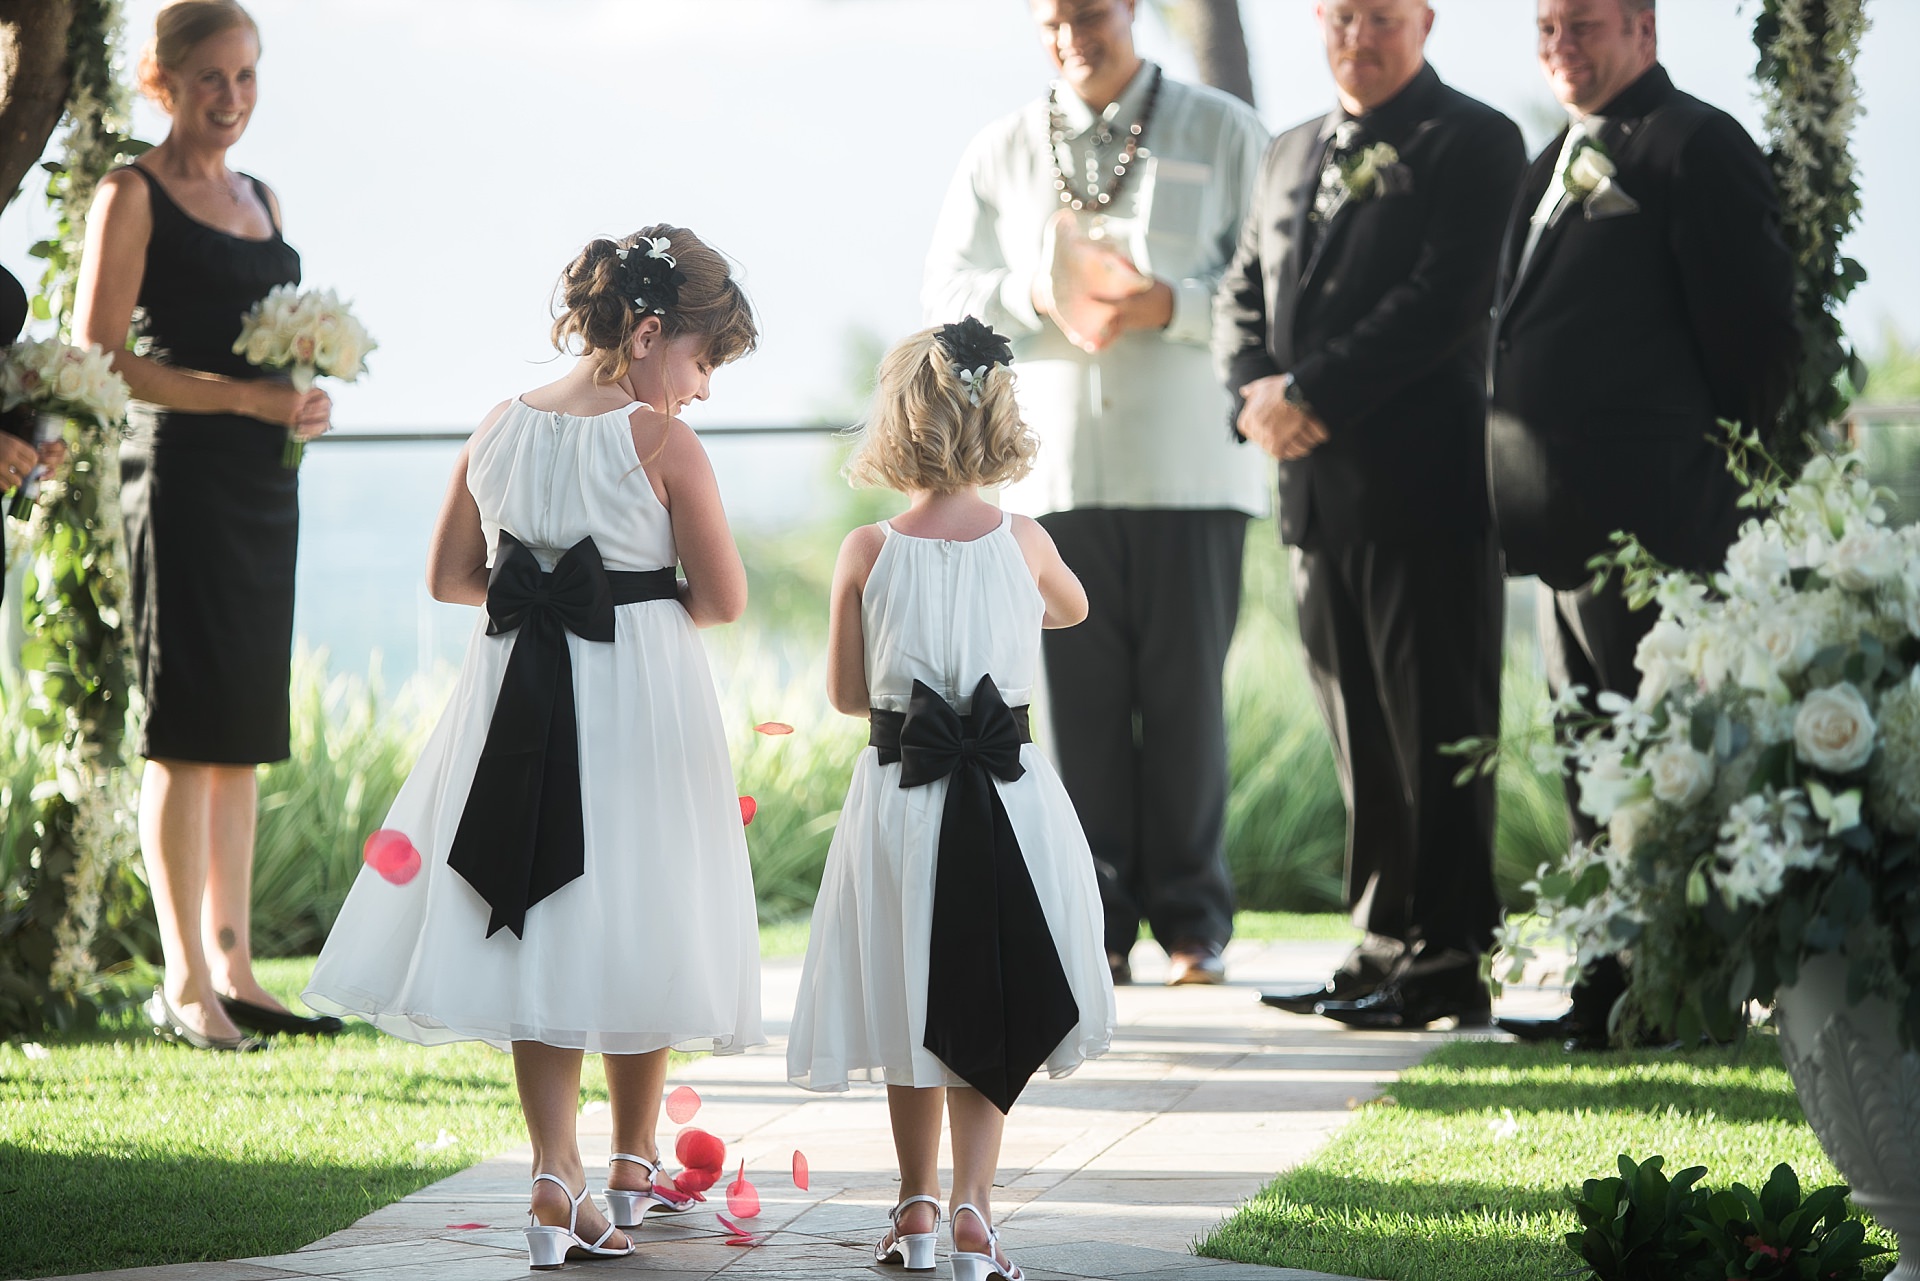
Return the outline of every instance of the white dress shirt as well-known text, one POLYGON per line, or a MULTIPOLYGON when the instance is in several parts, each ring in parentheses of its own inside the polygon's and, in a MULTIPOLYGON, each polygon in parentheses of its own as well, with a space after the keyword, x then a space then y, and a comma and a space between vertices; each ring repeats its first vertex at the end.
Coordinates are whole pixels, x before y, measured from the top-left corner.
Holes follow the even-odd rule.
MULTIPOLYGON (((1080 350, 1032 306, 1034 280, 1047 270, 1043 257, 1047 223, 1062 205, 1054 185, 1047 100, 1042 98, 983 129, 968 147, 947 197, 929 251, 922 301, 930 324, 975 315, 1013 340, 1018 401, 1043 444, 1033 475, 1002 490, 1002 506, 1028 516, 1079 508, 1233 509, 1264 516, 1271 506, 1268 459, 1222 428, 1228 402, 1209 357, 1212 297, 1236 243, 1267 134, 1250 107, 1219 91, 1164 78, 1137 157, 1105 215, 1105 232, 1126 250, 1140 272, 1169 282, 1174 294, 1171 323, 1162 331, 1129 331, 1096 355, 1080 350)), ((1061 156, 1068 179, 1084 194, 1088 172, 1098 173, 1104 191, 1133 123, 1142 111, 1155 68, 1146 62, 1104 116, 1112 141, 1100 145, 1102 118, 1062 84, 1056 90, 1068 133, 1061 156)))

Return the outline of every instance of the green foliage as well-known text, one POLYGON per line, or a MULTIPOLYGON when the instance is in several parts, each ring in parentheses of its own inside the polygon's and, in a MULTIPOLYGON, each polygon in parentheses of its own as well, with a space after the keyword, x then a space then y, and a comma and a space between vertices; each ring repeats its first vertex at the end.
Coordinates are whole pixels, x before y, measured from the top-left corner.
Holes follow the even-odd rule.
POLYGON ((1703 1209, 1708 1193, 1694 1186, 1707 1172, 1704 1166, 1690 1167, 1669 1180, 1663 1170, 1664 1158, 1656 1155, 1637 1165, 1629 1155, 1621 1154, 1618 1159, 1619 1177, 1586 1180, 1578 1194, 1570 1197, 1582 1230, 1566 1234, 1567 1246, 1583 1259, 1596 1281, 1691 1281, 1707 1256, 1706 1245, 1691 1232, 1691 1219, 1703 1209))
POLYGON ((1824 438, 1845 413, 1850 389, 1858 391, 1867 383, 1865 365, 1847 341, 1836 310, 1866 277, 1865 268, 1839 251, 1861 210, 1850 145, 1853 123, 1859 111, 1853 65, 1867 26, 1862 0, 1764 0, 1755 19, 1756 71, 1770 137, 1770 156, 1783 211, 1783 233, 1794 260, 1794 305, 1803 345, 1801 362, 1777 423, 1746 425, 1761 430, 1775 456, 1796 473, 1809 454, 1809 441, 1824 438))
POLYGON ((1860 1281, 1865 1261, 1890 1252, 1885 1247, 1867 1243, 1865 1225, 1849 1216, 1847 1187, 1830 1185, 1803 1197, 1798 1177, 1788 1163, 1776 1165, 1758 1194, 1740 1182, 1719 1193, 1698 1184, 1707 1174, 1705 1166, 1693 1166, 1669 1180, 1661 1170, 1665 1160, 1657 1155, 1639 1163, 1623 1152, 1618 1158, 1619 1177, 1586 1180, 1579 1193, 1568 1195, 1583 1229, 1566 1235, 1567 1246, 1582 1258, 1593 1281, 1716 1281, 1735 1277, 1753 1281, 1860 1281))

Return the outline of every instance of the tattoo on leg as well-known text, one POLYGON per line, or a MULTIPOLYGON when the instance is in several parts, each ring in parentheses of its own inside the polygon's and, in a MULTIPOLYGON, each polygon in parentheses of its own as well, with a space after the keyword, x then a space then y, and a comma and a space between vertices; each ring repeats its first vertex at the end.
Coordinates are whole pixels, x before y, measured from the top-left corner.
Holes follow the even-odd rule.
POLYGON ((237 941, 234 930, 230 927, 222 927, 218 934, 218 942, 222 951, 232 951, 237 941))

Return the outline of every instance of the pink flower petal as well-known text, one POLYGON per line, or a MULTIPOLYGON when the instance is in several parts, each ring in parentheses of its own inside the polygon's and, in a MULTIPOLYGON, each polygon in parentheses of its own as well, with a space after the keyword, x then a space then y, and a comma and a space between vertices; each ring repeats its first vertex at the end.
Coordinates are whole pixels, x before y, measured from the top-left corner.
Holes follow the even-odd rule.
POLYGON ((757 1190, 744 1176, 744 1160, 742 1160, 735 1180, 726 1189, 728 1209, 738 1218, 756 1217, 762 1208, 757 1190))
POLYGON ((735 1236, 740 1237, 750 1238, 753 1234, 742 1228, 722 1214, 716 1211, 715 1216, 722 1226, 735 1236))
POLYGON ((691 1127, 681 1131, 676 1140, 676 1156, 682 1166, 689 1171, 697 1170, 711 1172, 714 1177, 704 1187, 717 1180, 723 1168, 725 1159, 725 1143, 717 1137, 703 1130, 691 1127))
POLYGON ((753 797, 744 795, 739 798, 742 826, 751 824, 757 812, 757 803, 753 797))
POLYGON ((747 1234, 745 1235, 729 1237, 722 1243, 727 1246, 746 1248, 752 1248, 761 1245, 765 1239, 764 1235, 747 1234))
POLYGON ((490 1226, 482 1223, 460 1223, 447 1225, 447 1230, 483 1230, 490 1226))
POLYGON ((792 1180, 797 1188, 804 1191, 808 1190, 810 1177, 809 1164, 804 1154, 795 1149, 792 1160, 792 1180))
POLYGON ((675 1125, 684 1125, 693 1119, 703 1103, 697 1092, 690 1087, 683 1085, 673 1090, 666 1099, 665 1110, 668 1117, 675 1125))
POLYGON ((769 736, 784 736, 794 733, 794 727, 786 723, 774 721, 768 721, 755 726, 756 732, 769 736))
POLYGON ((363 859, 366 865, 392 884, 403 885, 411 881, 420 871, 422 863, 420 853, 405 834, 393 829, 380 829, 370 834, 363 847, 363 859))

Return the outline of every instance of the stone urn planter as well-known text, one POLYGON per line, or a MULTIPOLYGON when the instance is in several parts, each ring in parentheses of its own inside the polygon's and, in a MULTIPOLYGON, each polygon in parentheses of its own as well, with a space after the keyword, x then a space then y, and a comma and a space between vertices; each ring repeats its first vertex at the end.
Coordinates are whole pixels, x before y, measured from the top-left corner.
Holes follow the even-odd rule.
POLYGON ((1900 1048, 1895 1007, 1877 997, 1850 1007, 1846 999, 1846 963, 1840 958, 1823 956, 1806 961, 1796 984, 1778 989, 1775 1009, 1782 1051, 1804 1111, 1818 1139, 1852 1190, 1852 1200, 1900 1238, 1900 1262, 1887 1281, 1920 1281, 1920 1054, 1900 1048))

